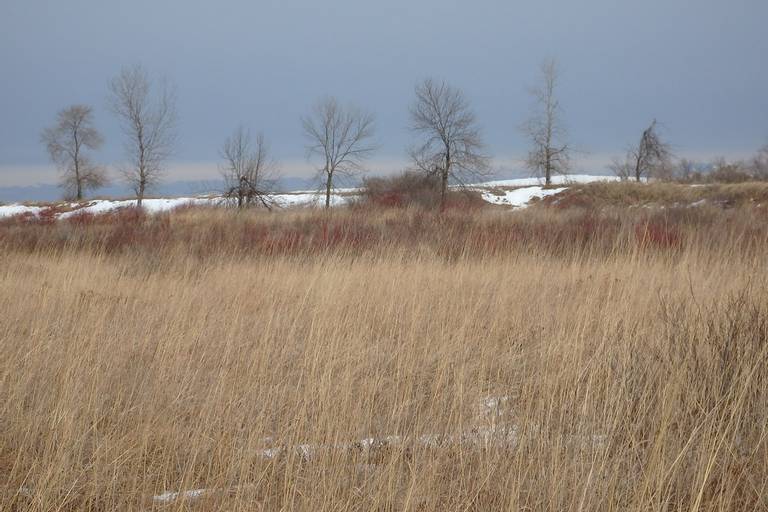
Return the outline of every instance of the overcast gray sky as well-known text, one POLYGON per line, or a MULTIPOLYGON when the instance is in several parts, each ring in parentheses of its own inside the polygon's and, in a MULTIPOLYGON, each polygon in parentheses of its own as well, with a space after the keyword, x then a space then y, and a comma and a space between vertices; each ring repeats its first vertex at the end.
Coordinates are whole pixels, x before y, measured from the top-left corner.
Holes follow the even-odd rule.
POLYGON ((472 1, 436 0, 266 0, 254 1, 134 0, 121 2, 105 0, 0 0, 0 186, 55 182, 56 177, 39 142, 39 130, 52 122, 57 110, 74 103, 92 104, 107 142, 96 157, 109 165, 121 159, 120 131, 106 107, 107 83, 124 65, 140 63, 152 74, 166 77, 177 86, 181 139, 174 160, 171 179, 214 178, 219 146, 239 122, 266 135, 286 174, 297 175, 308 171, 299 119, 320 96, 331 94, 370 110, 376 115, 379 149, 373 169, 395 170, 405 162, 405 147, 409 144, 408 111, 416 81, 432 75, 463 89, 477 111, 489 149, 500 167, 512 168, 525 151, 525 142, 517 128, 530 112, 529 86, 535 83, 538 66, 544 57, 557 57, 563 70, 560 97, 573 143, 585 152, 579 167, 596 172, 612 154, 619 155, 655 116, 679 153, 692 156, 749 154, 768 141, 768 0, 476 0, 472 1))

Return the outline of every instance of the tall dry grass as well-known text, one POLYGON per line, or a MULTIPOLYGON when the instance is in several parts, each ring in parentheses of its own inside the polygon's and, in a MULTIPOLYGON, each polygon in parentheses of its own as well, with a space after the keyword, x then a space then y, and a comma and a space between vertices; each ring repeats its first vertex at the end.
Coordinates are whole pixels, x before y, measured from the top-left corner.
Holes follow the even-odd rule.
POLYGON ((71 223, 5 223, 0 236, 0 510, 54 510, 767 510, 768 293, 766 289, 766 218, 755 210, 676 212, 557 212, 542 209, 519 214, 479 212, 435 216, 416 211, 252 214, 191 210, 154 218, 81 219, 71 223))

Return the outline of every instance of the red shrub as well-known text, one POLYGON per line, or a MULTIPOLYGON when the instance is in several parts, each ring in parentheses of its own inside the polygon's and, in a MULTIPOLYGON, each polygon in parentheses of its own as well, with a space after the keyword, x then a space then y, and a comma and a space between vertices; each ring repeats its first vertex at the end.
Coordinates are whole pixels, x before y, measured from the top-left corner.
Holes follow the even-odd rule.
POLYGON ((41 210, 38 214, 35 220, 41 224, 51 224, 57 221, 59 214, 63 213, 62 208, 58 206, 51 206, 41 210))
POLYGON ((399 207, 411 205, 416 205, 431 208, 439 203, 440 190, 439 182, 435 177, 413 172, 405 172, 398 175, 386 177, 370 177, 363 180, 362 195, 369 205, 384 207, 399 207))
POLYGON ((680 232, 677 226, 656 220, 647 220, 640 223, 635 226, 635 235, 636 239, 641 246, 651 246, 661 248, 676 248, 680 246, 682 242, 680 232))
POLYGON ((66 218, 67 222, 72 225, 83 226, 87 226, 92 224, 96 221, 96 217, 93 213, 86 211, 77 211, 72 215, 66 218))
POLYGON ((131 207, 129 208, 120 208, 98 216, 102 223, 109 224, 116 224, 120 225, 127 224, 140 224, 148 217, 142 208, 131 207))
POLYGON ((404 198, 402 193, 393 191, 388 191, 378 196, 373 199, 375 205, 383 207, 400 207, 404 206, 405 202, 404 198))

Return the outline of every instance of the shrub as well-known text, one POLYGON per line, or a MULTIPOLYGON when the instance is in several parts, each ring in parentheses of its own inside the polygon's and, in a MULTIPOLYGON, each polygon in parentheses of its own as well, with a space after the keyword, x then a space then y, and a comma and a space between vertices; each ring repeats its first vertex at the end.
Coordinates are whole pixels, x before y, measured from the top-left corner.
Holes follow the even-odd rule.
POLYGON ((374 177, 366 178, 363 183, 363 196, 368 203, 376 206, 387 207, 421 206, 427 208, 433 208, 439 204, 440 196, 440 187, 439 182, 435 177, 413 172, 407 171, 399 175, 387 177, 374 177))
POLYGON ((708 175, 709 181, 719 183, 741 183, 749 181, 753 179, 749 172, 738 162, 730 163, 720 159, 715 164, 715 169, 708 175))
POLYGON ((88 211, 79 211, 70 216, 66 220, 69 224, 78 225, 88 225, 93 224, 96 220, 96 216, 92 213, 88 211))
MULTIPOLYGON (((362 190, 362 204, 371 206, 389 208, 416 207, 427 209, 437 209, 440 204, 440 183, 437 177, 411 171, 407 171, 397 175, 388 177, 371 177, 364 180, 362 190)), ((447 192, 445 209, 468 211, 484 207, 485 203, 478 194, 470 190, 452 189, 447 192)))
POLYGON ((659 219, 650 219, 635 225, 635 235, 638 243, 643 247, 650 246, 664 249, 667 248, 676 248, 680 246, 682 242, 679 230, 676 226, 659 219))

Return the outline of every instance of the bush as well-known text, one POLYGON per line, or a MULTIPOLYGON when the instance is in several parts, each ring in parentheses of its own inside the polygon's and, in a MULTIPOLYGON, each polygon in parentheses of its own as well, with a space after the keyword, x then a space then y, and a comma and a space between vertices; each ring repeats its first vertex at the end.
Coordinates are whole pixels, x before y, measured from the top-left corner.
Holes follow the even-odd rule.
MULTIPOLYGON (((410 207, 418 207, 426 209, 437 209, 440 205, 440 182, 437 177, 410 171, 398 175, 387 177, 371 177, 364 180, 362 190, 363 204, 379 207, 393 208, 410 207)), ((445 208, 457 210, 473 210, 485 206, 484 202, 477 193, 467 190, 450 189, 447 194, 445 208)))
POLYGON ((720 183, 742 183, 754 180, 753 179, 749 172, 738 163, 728 163, 724 161, 721 161, 715 164, 715 169, 708 175, 709 181, 720 183))
POLYGON ((390 207, 419 206, 427 208, 433 208, 440 204, 440 184, 438 178, 420 173, 407 171, 399 175, 387 177, 370 177, 365 179, 363 183, 363 197, 367 203, 377 206, 390 207))

